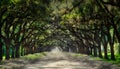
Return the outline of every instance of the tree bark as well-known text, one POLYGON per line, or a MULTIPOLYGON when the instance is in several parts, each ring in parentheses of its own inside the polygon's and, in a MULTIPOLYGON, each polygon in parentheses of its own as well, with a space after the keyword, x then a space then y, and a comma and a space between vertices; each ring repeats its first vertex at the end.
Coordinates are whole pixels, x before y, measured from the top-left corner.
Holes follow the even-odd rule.
POLYGON ((99 56, 100 58, 104 57, 102 55, 101 49, 101 46, 98 46, 99 56))
POLYGON ((114 45, 115 33, 114 35, 115 31, 114 30, 113 37, 112 36, 110 32, 110 26, 107 27, 108 35, 107 34, 108 38, 108 39, 110 46, 111 58, 113 60, 115 60, 114 49, 114 45))
POLYGON ((0 62, 2 59, 2 53, 3 55, 2 50, 2 42, 0 38, 0 62))
POLYGON ((115 40, 114 42, 115 36, 114 32, 115 34, 115 32, 114 30, 113 37, 111 37, 110 44, 111 55, 111 59, 114 60, 115 60, 114 48, 114 44, 115 40))
POLYGON ((10 47, 8 46, 6 46, 6 59, 9 60, 10 58, 10 47))
POLYGON ((107 50, 107 46, 104 46, 104 57, 105 59, 109 59, 108 56, 107 50))
POLYGON ((114 49, 114 45, 112 44, 110 44, 111 55, 111 59, 114 60, 115 60, 114 49))
POLYGON ((98 42, 98 47, 99 57, 102 58, 103 58, 101 48, 101 43, 102 39, 100 38, 103 38, 99 36, 98 40, 97 44, 98 42))
POLYGON ((26 46, 25 49, 25 55, 29 54, 29 47, 26 46))
POLYGON ((118 50, 118 54, 120 54, 120 44, 119 42, 118 50))
POLYGON ((20 57, 19 47, 20 48, 19 46, 14 47, 16 48, 16 52, 15 57, 18 58, 20 57))
POLYGON ((92 55, 92 50, 93 48, 91 46, 90 51, 90 55, 92 55))
POLYGON ((15 58, 15 49, 16 48, 12 47, 12 58, 15 58))
MULTIPOLYGON (((108 56, 108 50, 107 52, 108 45, 107 47, 108 41, 106 41, 103 43, 104 51, 104 57, 105 59, 109 59, 108 56)), ((105 41, 105 38, 104 39, 105 41)))
POLYGON ((90 55, 90 51, 89 47, 86 47, 86 54, 89 55, 90 55))
POLYGON ((94 51, 94 56, 97 57, 97 47, 95 46, 93 47, 94 51))
POLYGON ((25 48, 21 47, 21 56, 24 56, 24 49, 25 48))
POLYGON ((96 40, 98 45, 98 53, 100 58, 104 57, 102 55, 101 46, 101 42, 102 40, 101 39, 102 37, 98 35, 98 39, 96 40))

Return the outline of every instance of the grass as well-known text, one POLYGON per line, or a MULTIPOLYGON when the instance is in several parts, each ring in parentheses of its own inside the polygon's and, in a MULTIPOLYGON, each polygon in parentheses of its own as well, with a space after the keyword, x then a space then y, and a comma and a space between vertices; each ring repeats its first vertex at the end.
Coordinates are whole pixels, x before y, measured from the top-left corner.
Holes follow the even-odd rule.
MULTIPOLYGON (((33 61, 41 58, 46 55, 46 52, 41 52, 43 53, 38 53, 30 54, 23 56, 20 57, 20 59, 26 60, 30 61, 29 60, 31 61, 32 59, 33 61)), ((5 56, 3 56, 3 61, 0 61, 0 65, 2 65, 6 63, 5 58, 5 56)), ((13 60, 14 60, 14 59, 13 58, 13 60)))
MULTIPOLYGON (((89 56, 92 57, 88 59, 90 60, 98 60, 103 61, 114 64, 118 66, 120 66, 120 55, 118 54, 115 55, 116 60, 113 60, 101 58, 92 56, 93 55, 89 56)), ((86 56, 83 54, 73 54, 73 56, 78 57, 86 56)), ((110 58, 110 54, 108 54, 109 59, 110 58)))
POLYGON ((118 66, 120 66, 120 55, 118 54, 115 55, 116 60, 111 60, 110 58, 110 54, 108 54, 108 58, 110 59, 98 58, 100 57, 93 57, 92 55, 92 59, 96 60, 100 60, 114 64, 118 66))
MULTIPOLYGON (((112 60, 108 59, 109 60, 105 59, 102 60, 109 62, 113 64, 115 64, 119 66, 120 66, 120 55, 118 54, 115 55, 116 60, 112 60)), ((107 56, 110 58, 110 55, 107 56)))
POLYGON ((46 55, 46 52, 43 52, 41 53, 29 54, 25 56, 21 57, 22 59, 29 60, 35 60, 40 58, 46 55))

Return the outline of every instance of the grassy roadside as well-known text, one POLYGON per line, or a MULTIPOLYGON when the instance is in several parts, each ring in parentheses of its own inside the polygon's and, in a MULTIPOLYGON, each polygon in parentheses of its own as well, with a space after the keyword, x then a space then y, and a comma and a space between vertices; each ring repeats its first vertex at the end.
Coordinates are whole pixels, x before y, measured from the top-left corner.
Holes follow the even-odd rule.
POLYGON ((47 53, 46 52, 42 52, 40 53, 28 54, 29 55, 22 56, 19 58, 12 59, 8 60, 4 60, 0 62, 0 69, 23 69, 20 67, 22 67, 26 64, 36 62, 41 58, 45 56, 47 53))
MULTIPOLYGON (((90 56, 91 57, 90 60, 99 60, 99 61, 104 61, 105 62, 111 63, 114 64, 120 67, 120 55, 117 55, 116 53, 115 57, 116 57, 116 60, 104 59, 104 58, 94 57, 94 56, 90 56)), ((82 57, 85 56, 84 54, 74 54, 73 56, 75 56, 75 57, 82 57)), ((110 55, 107 56, 110 58, 110 55)), ((88 56, 86 55, 86 56, 88 56)))
POLYGON ((29 55, 22 56, 19 58, 12 59, 8 60, 5 60, 5 59, 0 62, 0 65, 3 65, 9 62, 15 61, 19 61, 19 59, 27 61, 33 61, 41 58, 46 55, 46 52, 42 52, 40 53, 28 54, 29 55))
MULTIPOLYGON (((115 54, 116 60, 104 59, 102 60, 116 65, 118 65, 120 68, 120 55, 116 54, 116 56, 115 54)), ((110 55, 107 56, 110 58, 110 55)))
POLYGON ((21 59, 30 60, 34 60, 39 59, 47 54, 45 53, 47 52, 43 52, 41 53, 29 54, 25 56, 22 56, 21 59))

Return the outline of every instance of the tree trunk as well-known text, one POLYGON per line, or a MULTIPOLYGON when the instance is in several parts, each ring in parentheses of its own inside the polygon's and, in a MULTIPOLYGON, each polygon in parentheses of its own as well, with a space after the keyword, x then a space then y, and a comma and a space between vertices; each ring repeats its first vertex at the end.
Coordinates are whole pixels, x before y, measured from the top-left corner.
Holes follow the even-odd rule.
POLYGON ((98 49, 99 53, 99 57, 102 58, 103 57, 102 54, 101 50, 101 46, 99 44, 98 49))
POLYGON ((35 47, 32 47, 31 52, 31 54, 34 54, 35 52, 35 47))
POLYGON ((98 48, 99 53, 99 57, 102 58, 103 58, 101 47, 102 47, 102 40, 103 36, 102 35, 102 28, 101 30, 102 27, 100 25, 100 30, 99 33, 101 34, 97 36, 99 36, 98 41, 99 39, 98 43, 98 46, 99 50, 98 48))
POLYGON ((25 48, 21 47, 21 56, 24 56, 24 49, 25 48))
POLYGON ((111 55, 111 59, 114 60, 115 60, 114 49, 114 45, 112 44, 110 44, 111 55))
POLYGON ((2 43, 0 38, 0 62, 2 59, 2 53, 3 55, 2 50, 2 43))
POLYGON ((90 55, 90 50, 88 46, 86 49, 86 54, 89 55, 90 55))
MULTIPOLYGON (((0 61, 2 60, 2 54, 3 56, 2 48, 3 44, 2 43, 2 39, 0 35, 0 61)), ((0 24, 0 33, 1 35, 1 28, 2 26, 0 24)))
POLYGON ((92 46, 90 49, 90 55, 92 55, 92 46))
POLYGON ((114 31, 119 43, 120 45, 120 33, 117 29, 117 25, 115 24, 113 18, 112 21, 113 25, 112 25, 114 29, 114 31))
POLYGON ((98 41, 98 31, 95 31, 93 39, 93 45, 94 43, 93 48, 94 52, 94 56, 97 57, 97 56, 98 52, 97 54, 98 50, 97 52, 98 47, 97 47, 99 42, 98 41))
POLYGON ((27 47, 25 47, 25 55, 29 54, 29 48, 27 47))
POLYGON ((107 43, 105 43, 104 46, 104 58, 106 59, 110 59, 108 58, 107 47, 107 43))
POLYGON ((28 54, 26 52, 26 46, 24 49, 24 55, 28 54))
POLYGON ((108 25, 107 30, 109 31, 108 34, 108 39, 110 46, 111 58, 113 60, 115 60, 114 49, 114 45, 115 33, 114 35, 115 31, 113 33, 113 37, 110 32, 110 27, 108 25))
POLYGON ((98 47, 99 57, 102 58, 103 58, 101 48, 101 43, 99 41, 98 47))
POLYGON ((10 47, 8 46, 6 46, 6 59, 9 60, 10 58, 10 47))
POLYGON ((94 56, 97 57, 97 49, 95 45, 94 48, 94 56))
POLYGON ((16 48, 16 52, 15 57, 18 58, 20 57, 19 47, 20 48, 19 46, 14 47, 16 48))
POLYGON ((105 37, 104 35, 103 48, 104 46, 104 57, 105 59, 109 59, 108 56, 108 49, 107 51, 108 47, 108 45, 107 47, 108 42, 105 37))
POLYGON ((120 44, 119 42, 118 51, 119 56, 120 54, 120 44))
POLYGON ((15 49, 16 48, 12 47, 12 58, 15 58, 15 49))

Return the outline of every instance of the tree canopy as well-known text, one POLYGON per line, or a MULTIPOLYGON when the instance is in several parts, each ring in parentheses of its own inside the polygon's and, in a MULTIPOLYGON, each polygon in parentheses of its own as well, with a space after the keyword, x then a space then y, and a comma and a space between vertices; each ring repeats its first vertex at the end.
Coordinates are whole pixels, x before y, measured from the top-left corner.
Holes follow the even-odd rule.
POLYGON ((78 53, 82 53, 90 55, 98 56, 102 58, 110 59, 115 60, 115 53, 116 48, 118 53, 120 54, 120 4, 119 6, 120 1, 118 0, 0 0, 0 52, 0 59, 2 60, 4 55, 6 59, 13 58, 17 58, 21 56, 26 55, 30 53, 34 53, 38 52, 49 51, 54 47, 57 46, 61 47, 63 51, 70 51, 78 53), (107 57, 109 52, 110 52, 111 56, 111 58, 107 57))

